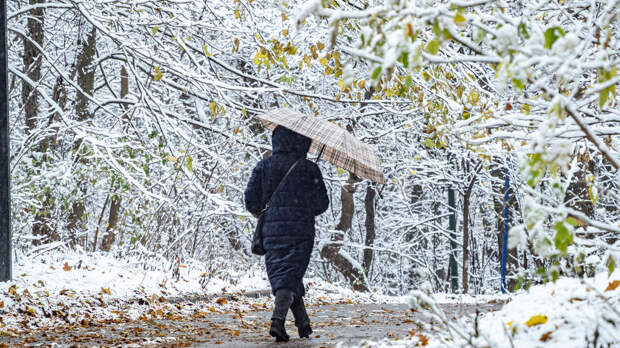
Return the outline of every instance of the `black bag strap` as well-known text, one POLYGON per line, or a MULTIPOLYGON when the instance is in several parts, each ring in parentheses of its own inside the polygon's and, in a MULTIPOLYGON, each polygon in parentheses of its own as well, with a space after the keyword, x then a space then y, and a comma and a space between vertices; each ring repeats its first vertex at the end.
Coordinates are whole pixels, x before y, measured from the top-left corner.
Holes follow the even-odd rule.
POLYGON ((299 158, 296 162, 293 163, 284 176, 277 187, 273 192, 270 197, 265 207, 260 213, 261 214, 265 212, 269 207, 272 199, 277 191, 282 187, 285 180, 295 167, 303 158, 299 158))

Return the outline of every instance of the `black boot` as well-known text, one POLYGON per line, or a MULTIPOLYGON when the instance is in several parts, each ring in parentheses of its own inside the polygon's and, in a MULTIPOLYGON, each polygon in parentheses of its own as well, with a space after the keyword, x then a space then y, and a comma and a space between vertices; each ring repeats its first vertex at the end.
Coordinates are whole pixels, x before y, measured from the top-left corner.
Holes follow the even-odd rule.
POLYGON ((287 334, 285 330, 284 323, 282 320, 273 318, 275 319, 272 319, 271 327, 269 332, 271 336, 276 338, 276 342, 288 342, 290 338, 288 334, 287 334))
POLYGON ((294 300, 294 292, 290 290, 286 289, 280 289, 275 292, 274 311, 272 317, 272 322, 271 327, 269 332, 271 336, 275 337, 277 342, 284 342, 289 341, 289 335, 286 333, 284 325, 287 313, 294 300))
POLYGON ((310 320, 307 313, 302 297, 295 295, 293 303, 291 305, 291 310, 294 316, 295 320, 295 325, 297 326, 300 339, 301 338, 309 338, 309 336, 312 332, 310 325, 310 320))
POLYGON ((309 323, 306 326, 298 328, 299 337, 302 338, 309 338, 310 334, 313 332, 311 327, 309 323))

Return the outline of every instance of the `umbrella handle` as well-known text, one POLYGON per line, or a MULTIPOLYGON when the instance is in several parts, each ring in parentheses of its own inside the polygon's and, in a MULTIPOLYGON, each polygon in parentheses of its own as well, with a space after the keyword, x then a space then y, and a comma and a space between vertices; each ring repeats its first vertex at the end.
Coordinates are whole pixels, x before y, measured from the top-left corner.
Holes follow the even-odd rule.
POLYGON ((316 157, 315 163, 317 163, 321 156, 323 152, 326 145, 324 144, 323 144, 317 158, 316 157))

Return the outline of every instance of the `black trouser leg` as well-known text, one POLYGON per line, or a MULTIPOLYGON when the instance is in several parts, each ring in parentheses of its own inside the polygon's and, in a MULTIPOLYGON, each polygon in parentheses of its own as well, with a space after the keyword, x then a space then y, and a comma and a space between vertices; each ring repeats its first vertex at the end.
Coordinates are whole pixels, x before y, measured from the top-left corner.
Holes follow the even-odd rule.
POLYGON ((294 317, 295 321, 295 327, 302 328, 307 326, 311 323, 307 313, 302 297, 295 295, 292 303, 290 307, 294 317))
POLYGON ((282 320, 284 323, 289 307, 290 309, 294 301, 295 295, 293 291, 286 289, 280 289, 276 291, 275 297, 274 310, 271 320, 276 319, 282 320))

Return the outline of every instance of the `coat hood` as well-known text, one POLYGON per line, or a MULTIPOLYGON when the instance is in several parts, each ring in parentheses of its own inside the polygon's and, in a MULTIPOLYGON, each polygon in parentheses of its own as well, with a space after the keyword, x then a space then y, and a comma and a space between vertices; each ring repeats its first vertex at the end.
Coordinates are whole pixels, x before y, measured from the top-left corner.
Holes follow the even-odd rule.
POLYGON ((283 126, 277 126, 274 130, 272 136, 272 148, 274 154, 279 154, 294 153, 297 157, 301 157, 305 158, 310 148, 311 143, 311 139, 287 128, 283 126))

